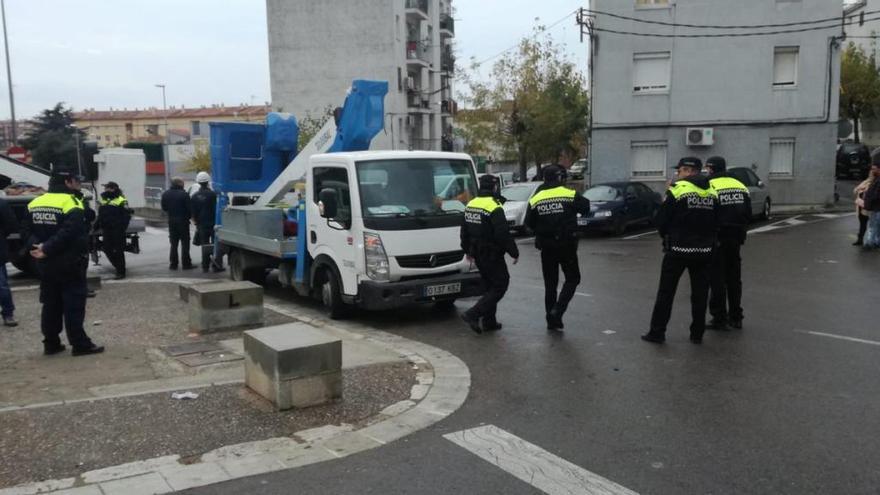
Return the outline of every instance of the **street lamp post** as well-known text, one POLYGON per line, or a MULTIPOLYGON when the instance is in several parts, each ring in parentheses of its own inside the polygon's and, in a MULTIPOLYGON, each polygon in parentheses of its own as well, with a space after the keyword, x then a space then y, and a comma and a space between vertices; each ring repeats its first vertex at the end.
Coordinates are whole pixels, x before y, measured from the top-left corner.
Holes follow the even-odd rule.
POLYGON ((168 146, 170 143, 170 139, 167 115, 166 88, 165 84, 155 84, 155 87, 161 88, 163 101, 163 111, 165 131, 165 146, 163 155, 164 161, 165 190, 170 187, 169 164, 168 156, 169 152, 168 146))
POLYGON ((9 51, 9 47, 6 24, 5 11, 5 0, 0 0, 0 11, 2 11, 2 20, 3 28, 6 63, 10 104, 11 120, 11 143, 14 147, 17 143, 17 133, 12 80, 11 71, 11 65, 9 51))

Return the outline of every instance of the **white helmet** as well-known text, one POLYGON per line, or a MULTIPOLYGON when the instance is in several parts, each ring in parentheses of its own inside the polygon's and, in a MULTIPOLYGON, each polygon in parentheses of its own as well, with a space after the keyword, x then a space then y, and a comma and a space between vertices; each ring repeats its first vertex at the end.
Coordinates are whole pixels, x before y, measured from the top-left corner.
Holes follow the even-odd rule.
POLYGON ((196 178, 196 182, 200 184, 206 183, 210 183, 211 179, 210 175, 206 172, 202 171, 197 174, 196 178))

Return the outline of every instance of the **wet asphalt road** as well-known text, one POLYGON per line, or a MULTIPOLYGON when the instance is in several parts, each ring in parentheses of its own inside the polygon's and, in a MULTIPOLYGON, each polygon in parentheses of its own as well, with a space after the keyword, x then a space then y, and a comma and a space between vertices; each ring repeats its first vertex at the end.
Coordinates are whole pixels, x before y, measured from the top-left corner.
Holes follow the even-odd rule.
MULTIPOLYGON (((745 330, 727 333, 708 333, 702 347, 688 343, 688 283, 682 280, 665 347, 644 343, 637 337, 646 330, 659 275, 661 254, 656 236, 630 240, 590 236, 579 247, 583 281, 569 311, 564 336, 550 336, 543 327, 542 290, 538 252, 523 240, 521 262, 512 268, 512 287, 500 307, 501 332, 476 337, 451 313, 415 309, 385 313, 361 313, 356 318, 375 327, 448 350, 467 362, 472 375, 472 389, 464 407, 445 420, 395 443, 340 460, 196 489, 192 493, 321 493, 358 494, 541 493, 536 489, 443 438, 445 434, 490 423, 585 469, 642 494, 727 493, 805 494, 816 493, 877 494, 880 481, 876 460, 880 455, 880 333, 874 301, 880 293, 880 253, 863 253, 850 245, 854 238, 855 216, 834 219, 803 217, 808 223, 752 235, 744 248, 745 330), (857 340, 842 340, 820 334, 843 336, 857 340)), ((168 274, 161 264, 144 262, 140 273, 168 274)), ((458 313, 470 303, 459 301, 458 313)))

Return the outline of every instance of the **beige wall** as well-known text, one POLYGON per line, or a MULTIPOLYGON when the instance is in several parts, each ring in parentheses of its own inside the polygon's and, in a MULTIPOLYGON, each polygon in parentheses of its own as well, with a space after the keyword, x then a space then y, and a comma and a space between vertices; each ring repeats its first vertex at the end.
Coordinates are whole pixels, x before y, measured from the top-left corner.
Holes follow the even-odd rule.
MULTIPOLYGON (((153 125, 160 136, 165 136, 165 122, 162 117, 124 120, 112 119, 99 120, 87 119, 77 120, 76 124, 86 132, 89 140, 94 140, 98 142, 100 147, 120 146, 128 142, 141 140, 152 135, 148 130, 153 125), (126 124, 131 124, 130 131, 126 124)), ((208 122, 219 122, 242 121, 261 122, 265 121, 265 116, 230 116, 168 118, 168 125, 169 129, 185 129, 192 132, 192 121, 199 121, 203 133, 199 136, 191 136, 195 139, 201 138, 208 139, 208 122)))

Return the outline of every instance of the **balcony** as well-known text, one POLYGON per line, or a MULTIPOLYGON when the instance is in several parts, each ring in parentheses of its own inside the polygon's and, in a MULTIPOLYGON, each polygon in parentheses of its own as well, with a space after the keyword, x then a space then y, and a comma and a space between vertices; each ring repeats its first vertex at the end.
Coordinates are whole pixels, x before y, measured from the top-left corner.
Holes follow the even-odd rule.
POLYGON ((434 151, 438 151, 437 150, 440 144, 440 139, 429 139, 410 137, 410 150, 434 151))
POLYGON ((446 72, 451 74, 455 72, 455 57, 450 49, 445 49, 441 56, 441 71, 446 72))
POLYGON ((410 65, 428 67, 429 63, 427 51, 424 48, 422 42, 415 40, 407 40, 406 47, 407 63, 410 65))
POLYGON ((429 0, 406 0, 405 7, 407 17, 414 20, 421 21, 428 21, 429 19, 428 11, 429 7, 429 0))
POLYGON ((453 17, 448 14, 442 14, 440 20, 440 32, 441 38, 451 38, 455 36, 454 21, 453 17))
POLYGON ((410 92, 407 96, 407 108, 409 113, 414 114, 430 113, 431 110, 430 99, 422 94, 415 92, 410 92))
POLYGON ((457 102, 454 100, 443 100, 441 103, 441 113, 445 116, 453 116, 457 111, 457 102))

